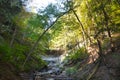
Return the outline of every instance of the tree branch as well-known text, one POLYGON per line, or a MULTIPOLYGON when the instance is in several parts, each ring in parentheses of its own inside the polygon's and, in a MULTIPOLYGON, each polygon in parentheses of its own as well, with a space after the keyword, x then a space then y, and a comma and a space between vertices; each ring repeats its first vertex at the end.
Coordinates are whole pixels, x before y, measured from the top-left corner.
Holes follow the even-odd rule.
POLYGON ((92 43, 92 41, 89 35, 86 33, 83 25, 77 14, 74 10, 73 8, 72 10, 79 23, 82 29, 83 36, 87 36, 85 37, 89 38, 90 43, 92 43))

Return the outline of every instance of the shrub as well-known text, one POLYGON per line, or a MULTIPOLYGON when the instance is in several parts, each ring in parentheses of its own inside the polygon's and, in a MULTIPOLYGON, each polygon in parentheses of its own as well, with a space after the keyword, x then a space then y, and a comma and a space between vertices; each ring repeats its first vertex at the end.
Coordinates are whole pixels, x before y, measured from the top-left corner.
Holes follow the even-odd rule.
POLYGON ((88 56, 88 53, 85 53, 84 48, 82 48, 77 50, 73 53, 71 53, 70 58, 72 60, 82 60, 88 56))
POLYGON ((76 73, 77 71, 75 67, 71 67, 66 69, 66 73, 69 77, 70 76, 76 73))

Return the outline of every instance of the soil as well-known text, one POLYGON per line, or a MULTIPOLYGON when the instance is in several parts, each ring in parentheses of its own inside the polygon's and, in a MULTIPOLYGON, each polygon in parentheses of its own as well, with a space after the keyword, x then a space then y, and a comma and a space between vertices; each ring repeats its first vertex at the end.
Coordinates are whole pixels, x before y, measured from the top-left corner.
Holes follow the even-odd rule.
POLYGON ((116 51, 112 52, 109 50, 110 48, 111 47, 107 46, 108 48, 104 51, 102 52, 106 54, 105 55, 103 59, 102 59, 100 63, 99 60, 97 53, 97 47, 92 46, 92 47, 89 48, 89 51, 91 52, 89 52, 91 56, 87 59, 86 63, 79 64, 84 66, 80 66, 78 72, 74 75, 72 76, 75 78, 77 79, 75 80, 120 80, 120 37, 119 38, 120 34, 119 36, 118 34, 116 38, 116 36, 113 37, 113 42, 115 50, 116 51), (99 62, 99 66, 97 67, 96 68, 97 64, 96 62, 99 62), (96 56, 97 54, 97 58, 96 56))
POLYGON ((0 62, 0 80, 21 80, 21 79, 15 69, 15 68, 12 64, 1 61, 0 62))

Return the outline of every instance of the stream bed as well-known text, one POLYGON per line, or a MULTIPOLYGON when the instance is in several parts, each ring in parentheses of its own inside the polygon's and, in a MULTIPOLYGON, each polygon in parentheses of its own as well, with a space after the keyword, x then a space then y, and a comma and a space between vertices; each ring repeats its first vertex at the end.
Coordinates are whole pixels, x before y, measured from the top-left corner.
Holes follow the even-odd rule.
POLYGON ((61 56, 57 57, 53 56, 42 56, 42 59, 48 63, 48 67, 36 72, 35 73, 35 80, 73 80, 73 79, 66 75, 65 70, 65 68, 63 63, 61 59, 61 56))

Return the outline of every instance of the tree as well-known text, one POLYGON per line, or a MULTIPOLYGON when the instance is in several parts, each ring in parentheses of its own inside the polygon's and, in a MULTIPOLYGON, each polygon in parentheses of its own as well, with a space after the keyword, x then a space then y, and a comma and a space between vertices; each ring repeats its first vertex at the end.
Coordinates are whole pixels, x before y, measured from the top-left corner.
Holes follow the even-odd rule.
MULTIPOLYGON (((56 23, 58 19, 67 13, 71 11, 71 9, 67 11, 62 13, 62 14, 58 16, 54 22, 47 27, 39 37, 33 46, 30 50, 27 57, 26 58, 23 64, 23 69, 26 62, 29 58, 32 53, 37 46, 39 42, 44 35, 44 33, 45 35, 47 31, 56 23)), ((48 7, 49 7, 49 6, 48 5, 48 7)))

